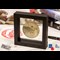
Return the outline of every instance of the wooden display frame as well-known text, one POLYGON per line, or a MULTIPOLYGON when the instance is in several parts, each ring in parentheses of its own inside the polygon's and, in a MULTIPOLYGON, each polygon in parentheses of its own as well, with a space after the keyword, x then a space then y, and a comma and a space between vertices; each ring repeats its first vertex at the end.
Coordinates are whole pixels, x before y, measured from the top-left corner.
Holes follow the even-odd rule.
POLYGON ((47 42, 48 36, 48 17, 46 15, 42 14, 32 14, 34 13, 30 14, 32 13, 22 12, 18 12, 18 11, 14 13, 14 41, 15 45, 19 45, 31 47, 39 48, 46 49, 47 48, 48 40, 47 42), (42 35, 43 39, 41 43, 41 41, 34 41, 26 39, 24 39, 20 38, 20 20, 21 16, 23 18, 30 18, 40 20, 44 21, 43 22, 43 37, 42 35))

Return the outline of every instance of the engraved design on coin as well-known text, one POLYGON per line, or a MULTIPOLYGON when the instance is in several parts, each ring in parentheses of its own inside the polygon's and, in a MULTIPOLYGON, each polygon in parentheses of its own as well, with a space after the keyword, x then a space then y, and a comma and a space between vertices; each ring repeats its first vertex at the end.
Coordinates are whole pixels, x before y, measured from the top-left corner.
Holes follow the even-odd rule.
POLYGON ((38 25, 35 21, 27 20, 25 24, 23 26, 23 31, 24 35, 30 38, 34 38, 38 36, 40 29, 39 31, 39 26, 38 25))

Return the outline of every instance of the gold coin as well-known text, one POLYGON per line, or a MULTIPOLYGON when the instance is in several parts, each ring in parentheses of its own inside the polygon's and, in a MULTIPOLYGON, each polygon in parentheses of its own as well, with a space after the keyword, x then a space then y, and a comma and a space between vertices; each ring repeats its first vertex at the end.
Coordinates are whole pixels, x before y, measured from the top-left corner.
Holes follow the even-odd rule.
POLYGON ((37 23, 33 21, 27 21, 23 26, 23 32, 25 35, 26 36, 30 38, 34 38, 38 36, 40 29, 39 31, 39 27, 37 23))

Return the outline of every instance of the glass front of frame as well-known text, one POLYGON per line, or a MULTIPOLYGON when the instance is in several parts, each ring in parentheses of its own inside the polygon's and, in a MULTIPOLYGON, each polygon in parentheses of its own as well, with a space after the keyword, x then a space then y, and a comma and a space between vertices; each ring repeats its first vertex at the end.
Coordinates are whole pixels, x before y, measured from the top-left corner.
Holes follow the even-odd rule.
POLYGON ((43 20, 38 20, 27 18, 20 18, 20 38, 30 40, 37 41, 41 41, 42 43, 43 37, 43 20))

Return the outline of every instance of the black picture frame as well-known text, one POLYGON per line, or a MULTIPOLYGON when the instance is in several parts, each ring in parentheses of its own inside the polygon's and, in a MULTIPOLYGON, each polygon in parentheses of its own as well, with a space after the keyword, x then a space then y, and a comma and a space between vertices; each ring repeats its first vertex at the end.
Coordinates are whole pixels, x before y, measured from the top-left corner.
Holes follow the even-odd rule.
POLYGON ((47 42, 48 36, 48 19, 47 15, 43 14, 36 14, 25 12, 20 12, 18 11, 14 13, 14 44, 17 45, 25 46, 37 48, 46 49, 48 45, 48 40, 47 42), (34 41, 26 39, 21 39, 20 36, 20 20, 21 16, 23 18, 30 18, 40 20, 44 21, 43 22, 43 37, 42 35, 43 39, 41 43, 41 41, 34 41))

